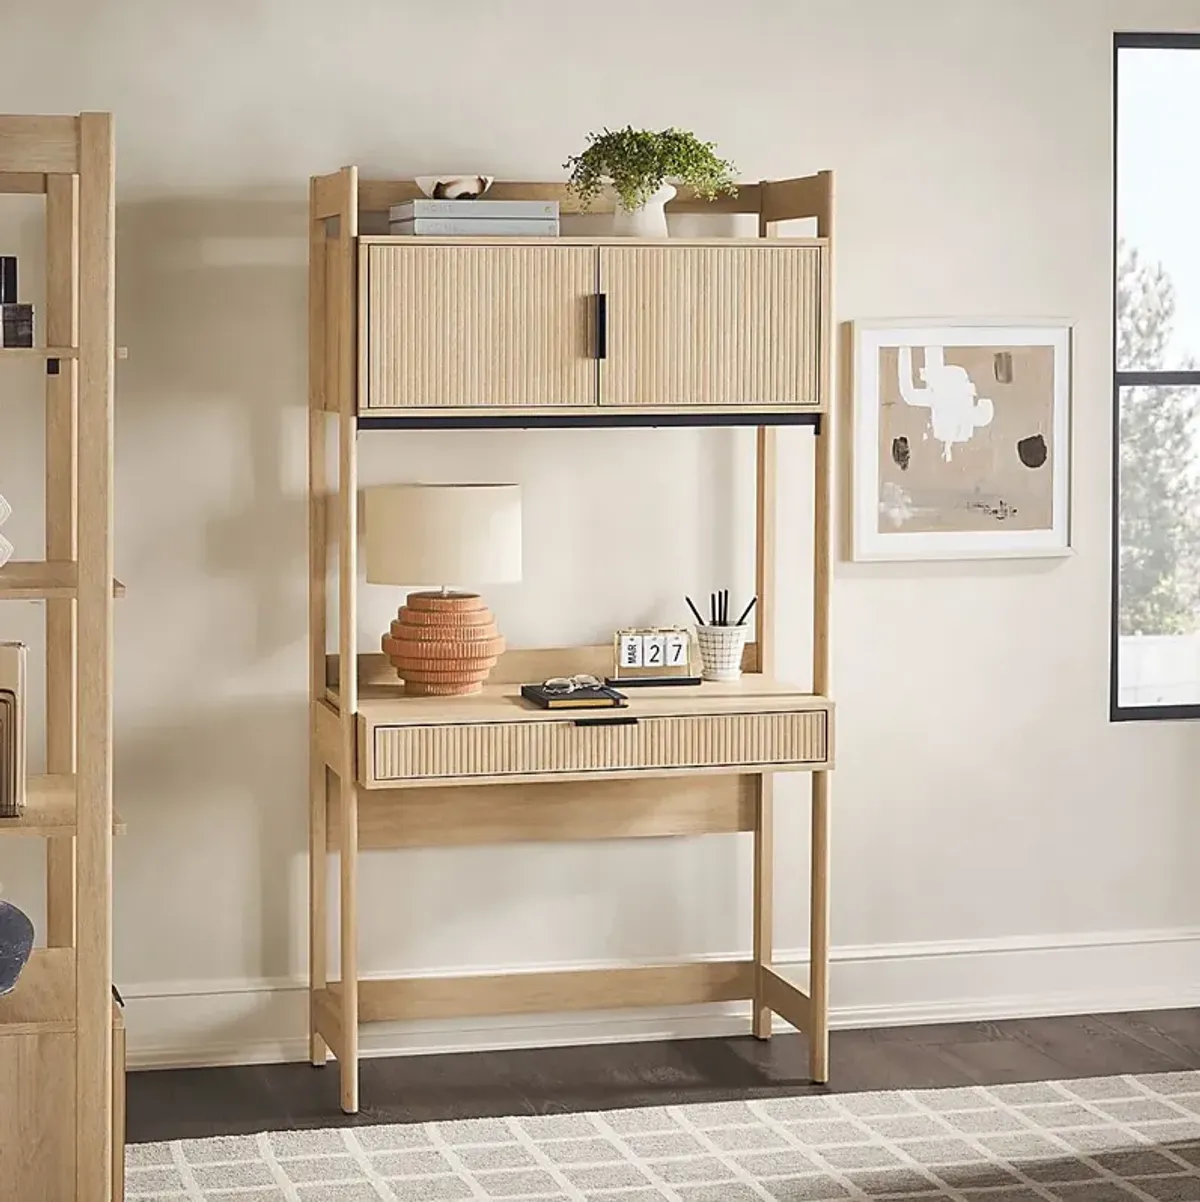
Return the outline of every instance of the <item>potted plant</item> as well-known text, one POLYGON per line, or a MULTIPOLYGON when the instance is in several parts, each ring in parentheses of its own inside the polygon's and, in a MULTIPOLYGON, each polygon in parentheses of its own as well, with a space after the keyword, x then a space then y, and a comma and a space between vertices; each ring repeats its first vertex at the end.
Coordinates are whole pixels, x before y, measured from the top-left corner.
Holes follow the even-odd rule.
POLYGON ((686 185, 707 200, 721 193, 734 194, 733 165, 718 156, 714 144, 701 142, 692 132, 671 128, 657 132, 627 128, 588 134, 588 145, 582 154, 571 156, 563 166, 572 172, 568 185, 581 199, 585 207, 609 184, 617 196, 613 233, 641 237, 667 237, 665 204, 676 195, 676 184, 686 185))

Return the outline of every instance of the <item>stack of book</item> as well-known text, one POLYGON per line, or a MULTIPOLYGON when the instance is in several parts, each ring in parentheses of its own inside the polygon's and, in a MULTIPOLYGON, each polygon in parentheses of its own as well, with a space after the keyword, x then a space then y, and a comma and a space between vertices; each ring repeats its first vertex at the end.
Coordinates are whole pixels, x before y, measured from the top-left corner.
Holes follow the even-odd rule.
POLYGON ((390 232, 394 235, 436 236, 447 237, 481 236, 554 237, 559 235, 559 203, 555 201, 417 199, 391 206, 389 213, 390 232))
POLYGON ((27 649, 22 643, 0 641, 0 818, 19 817, 25 805, 26 777, 26 720, 25 695, 27 664, 27 649))

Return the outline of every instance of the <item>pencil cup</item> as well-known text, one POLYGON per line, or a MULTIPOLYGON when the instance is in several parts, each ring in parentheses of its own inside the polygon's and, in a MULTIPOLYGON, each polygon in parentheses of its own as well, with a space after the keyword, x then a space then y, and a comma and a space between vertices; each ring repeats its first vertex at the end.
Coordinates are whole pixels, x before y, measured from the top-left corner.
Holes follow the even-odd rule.
POLYGON ((705 625, 695 628, 701 656, 703 680, 726 681, 739 679, 742 673, 741 664, 748 628, 744 626, 705 625))

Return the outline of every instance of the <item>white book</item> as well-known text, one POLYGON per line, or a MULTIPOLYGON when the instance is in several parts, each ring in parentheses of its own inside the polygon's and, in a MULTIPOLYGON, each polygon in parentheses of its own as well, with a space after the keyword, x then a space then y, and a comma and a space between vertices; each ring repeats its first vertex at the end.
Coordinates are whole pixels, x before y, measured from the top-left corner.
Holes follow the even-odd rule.
POLYGON ((502 237, 512 236, 555 237, 559 235, 559 223, 557 219, 491 219, 483 220, 426 218, 406 221, 391 221, 390 233, 394 235, 457 237, 483 236, 502 237))
POLYGON ((27 654, 25 645, 15 642, 0 642, 0 817, 18 817, 24 808, 26 796, 26 688, 27 654))
POLYGON ((514 218, 527 219, 557 219, 559 215, 559 203, 555 201, 417 199, 390 206, 389 220, 393 222, 432 217, 441 218, 506 219, 514 218))

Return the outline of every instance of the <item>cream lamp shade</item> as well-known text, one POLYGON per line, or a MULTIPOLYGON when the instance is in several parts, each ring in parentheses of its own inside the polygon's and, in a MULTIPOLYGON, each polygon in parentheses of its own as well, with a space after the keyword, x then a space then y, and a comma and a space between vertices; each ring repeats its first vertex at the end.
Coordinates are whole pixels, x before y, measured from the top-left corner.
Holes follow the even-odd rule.
POLYGON ((517 582, 522 574, 521 486, 513 484, 395 484, 368 488, 365 493, 366 581, 375 584, 445 586, 517 582))
POLYGON ((366 578, 369 583, 399 585, 440 585, 441 591, 410 591, 380 645, 404 685, 404 691, 411 696, 460 696, 478 692, 507 646, 492 613, 477 593, 452 591, 447 586, 520 581, 522 571, 520 486, 509 484, 403 484, 368 488, 365 497, 366 578))

